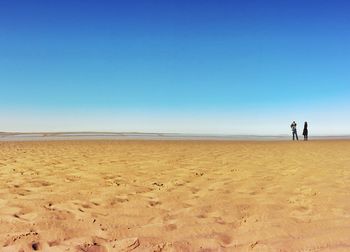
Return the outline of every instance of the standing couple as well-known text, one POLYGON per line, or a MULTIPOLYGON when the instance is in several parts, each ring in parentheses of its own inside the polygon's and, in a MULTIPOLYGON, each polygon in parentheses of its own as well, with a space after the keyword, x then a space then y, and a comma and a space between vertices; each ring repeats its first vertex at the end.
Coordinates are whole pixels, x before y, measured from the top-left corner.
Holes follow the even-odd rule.
MULTIPOLYGON (((294 141, 296 137, 296 140, 298 140, 297 129, 296 127, 297 125, 295 121, 293 121, 290 127, 291 127, 293 136, 293 141, 294 141)), ((308 139, 308 124, 306 121, 304 124, 303 135, 304 137, 304 141, 307 141, 308 139)))

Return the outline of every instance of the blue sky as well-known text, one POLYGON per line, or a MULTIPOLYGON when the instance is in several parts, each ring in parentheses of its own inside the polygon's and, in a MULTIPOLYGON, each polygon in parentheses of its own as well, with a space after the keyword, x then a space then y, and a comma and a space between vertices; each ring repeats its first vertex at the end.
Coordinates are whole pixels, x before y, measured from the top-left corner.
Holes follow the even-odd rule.
POLYGON ((288 134, 290 121, 295 120, 301 125, 305 120, 309 121, 311 134, 350 134, 349 118, 350 100, 350 3, 346 1, 156 1, 149 0, 115 1, 78 0, 70 1, 14 1, 0 1, 0 131, 68 131, 72 130, 111 131, 148 131, 232 134, 288 134))

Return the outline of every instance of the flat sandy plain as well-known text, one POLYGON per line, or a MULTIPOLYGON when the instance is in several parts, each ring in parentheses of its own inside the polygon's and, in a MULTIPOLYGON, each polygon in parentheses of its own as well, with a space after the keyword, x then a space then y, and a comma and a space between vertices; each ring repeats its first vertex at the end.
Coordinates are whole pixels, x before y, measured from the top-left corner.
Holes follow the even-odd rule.
POLYGON ((286 141, 105 141, 58 141, 0 142, 0 251, 186 251, 350 251, 350 140, 296 142, 286 141))

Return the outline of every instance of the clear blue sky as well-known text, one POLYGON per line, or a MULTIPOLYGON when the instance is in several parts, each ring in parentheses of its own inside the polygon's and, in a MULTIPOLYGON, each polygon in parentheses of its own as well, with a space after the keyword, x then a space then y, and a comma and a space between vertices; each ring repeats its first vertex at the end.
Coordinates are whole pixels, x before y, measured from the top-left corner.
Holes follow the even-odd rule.
POLYGON ((0 131, 64 131, 68 130, 125 131, 145 131, 250 134, 288 134, 290 121, 296 120, 301 128, 304 120, 309 120, 310 131, 319 134, 350 134, 350 1, 296 1, 204 1, 174 1, 131 0, 101 1, 93 0, 27 1, 7 0, 0 3, 0 131))

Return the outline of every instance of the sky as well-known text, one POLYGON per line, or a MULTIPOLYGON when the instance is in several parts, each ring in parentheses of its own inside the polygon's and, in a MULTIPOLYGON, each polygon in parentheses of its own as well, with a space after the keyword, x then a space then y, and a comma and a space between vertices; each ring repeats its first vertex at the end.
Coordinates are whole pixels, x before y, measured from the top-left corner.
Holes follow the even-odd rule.
POLYGON ((303 121, 309 121, 309 134, 326 135, 350 134, 350 14, 350 2, 337 0, 282 1, 170 0, 110 0, 40 0, 2 0, 0 4, 0 131, 36 132, 41 131, 95 131, 164 132, 211 134, 290 134, 290 124, 294 119, 302 132, 303 121))

